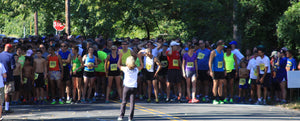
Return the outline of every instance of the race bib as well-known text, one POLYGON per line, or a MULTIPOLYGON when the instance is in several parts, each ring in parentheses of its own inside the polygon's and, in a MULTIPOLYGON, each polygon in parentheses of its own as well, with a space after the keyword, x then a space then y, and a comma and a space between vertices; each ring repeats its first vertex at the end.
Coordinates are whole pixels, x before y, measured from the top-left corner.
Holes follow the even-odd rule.
POLYGON ((37 80, 39 75, 40 74, 35 73, 34 81, 35 80, 37 80))
POLYGON ((200 54, 199 52, 197 58, 201 60, 202 59, 204 58, 205 54, 204 54, 200 52, 200 54))
POLYGON ((55 68, 57 64, 56 61, 50 61, 49 64, 50 69, 51 68, 55 68))
POLYGON ((110 70, 113 71, 117 71, 117 64, 111 64, 110 66, 110 70))
POLYGON ((74 70, 75 72, 76 67, 76 63, 73 63, 72 70, 74 70))
POLYGON ((194 67, 194 63, 192 62, 187 62, 187 67, 189 68, 193 68, 194 67))
POLYGON ((223 63, 224 62, 220 61, 218 63, 218 68, 222 68, 223 67, 223 63))
POLYGON ((246 83, 246 79, 245 78, 241 78, 239 81, 239 85, 245 85, 246 83))
POLYGON ((173 62, 173 66, 179 66, 178 61, 179 60, 174 59, 173 62))
POLYGON ((167 67, 168 65, 168 61, 161 61, 161 64, 163 68, 167 67))
POLYGON ((63 62, 63 66, 66 66, 68 64, 64 63, 63 62))
POLYGON ((291 67, 292 65, 291 61, 288 61, 286 67, 291 67))
POLYGON ((88 62, 88 66, 89 65, 91 66, 87 68, 89 69, 93 69, 93 67, 94 63, 92 62, 88 62))
POLYGON ((26 78, 24 78, 23 81, 24 84, 26 84, 28 79, 26 78))
POLYGON ((260 64, 259 67, 260 65, 260 70, 264 71, 265 69, 265 64, 260 64))
POLYGON ((257 76, 258 76, 257 73, 257 69, 254 69, 254 75, 257 76))
POLYGON ((149 70, 151 69, 152 65, 151 65, 147 63, 146 65, 146 69, 149 70))

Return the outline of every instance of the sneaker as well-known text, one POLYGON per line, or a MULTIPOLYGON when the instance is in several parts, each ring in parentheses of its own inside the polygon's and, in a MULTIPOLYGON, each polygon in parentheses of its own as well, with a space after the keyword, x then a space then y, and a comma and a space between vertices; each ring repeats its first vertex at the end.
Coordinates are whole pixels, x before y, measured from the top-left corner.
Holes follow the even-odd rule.
POLYGON ((157 99, 154 100, 156 101, 154 102, 159 103, 159 100, 157 99))
POLYGON ((233 98, 230 98, 229 103, 233 104, 234 102, 233 103, 233 98))
POLYGON ((151 99, 147 99, 147 103, 150 103, 151 101, 151 99))
POLYGON ((109 103, 109 100, 106 100, 105 103, 109 103))
POLYGON ((122 99, 120 99, 120 103, 122 103, 122 99))
POLYGON ((220 103, 216 100, 213 100, 213 104, 215 104, 215 105, 220 103))
POLYGON ((96 98, 94 96, 92 99, 93 102, 96 102, 96 98))
POLYGON ((194 98, 195 99, 191 99, 187 102, 190 103, 196 103, 200 102, 198 99, 194 98))
POLYGON ((263 100, 263 105, 267 105, 266 100, 263 100))
POLYGON ((3 117, 1 117, 0 120, 1 121, 3 120, 3 117))
POLYGON ((223 104, 225 103, 221 100, 220 99, 219 104, 223 104))
POLYGON ((202 100, 202 102, 206 102, 206 97, 203 97, 202 100))
POLYGON ((165 102, 169 102, 171 100, 168 98, 166 98, 165 102))
POLYGON ((262 101, 258 101, 254 104, 257 105, 261 105, 262 103, 262 101))
POLYGON ((76 104, 80 104, 81 102, 81 100, 78 100, 74 103, 76 104))
POLYGON ((72 100, 72 98, 71 98, 65 102, 67 103, 65 104, 71 104, 72 100))
POLYGON ((120 117, 119 116, 117 120, 119 121, 123 121, 123 118, 120 117))
POLYGON ((59 101, 59 104, 64 104, 64 102, 63 101, 59 101))
POLYGON ((81 99, 81 103, 84 104, 86 103, 85 99, 81 99))
POLYGON ((52 101, 51 103, 52 105, 57 103, 55 102, 57 101, 52 101))
POLYGON ((228 98, 224 99, 224 103, 226 104, 229 103, 228 99, 226 99, 228 98))
POLYGON ((141 100, 143 100, 143 95, 140 95, 139 98, 141 100))
POLYGON ((134 121, 132 119, 128 119, 128 121, 134 121))
POLYGON ((87 103, 92 103, 92 100, 91 99, 87 99, 87 103))
POLYGON ((282 100, 280 104, 286 104, 288 102, 286 100, 282 100))

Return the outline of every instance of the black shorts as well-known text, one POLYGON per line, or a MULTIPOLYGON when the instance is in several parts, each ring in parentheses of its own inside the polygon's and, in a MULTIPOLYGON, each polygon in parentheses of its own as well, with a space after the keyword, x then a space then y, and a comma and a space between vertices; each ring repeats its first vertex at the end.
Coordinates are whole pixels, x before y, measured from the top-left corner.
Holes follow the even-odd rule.
POLYGON ((216 80, 225 79, 225 73, 223 72, 213 72, 213 79, 216 80))
MULTIPOLYGON (((31 91, 32 89, 32 79, 31 81, 28 77, 27 79, 27 82, 23 84, 23 89, 26 91, 31 91)), ((26 77, 25 76, 25 78, 26 78, 26 77)))
POLYGON ((250 85, 256 85, 256 80, 258 79, 251 79, 250 85))
POLYGON ((198 70, 198 80, 203 81, 208 81, 209 79, 208 70, 198 70))
POLYGON ((143 79, 146 81, 150 80, 150 81, 154 80, 154 76, 155 72, 149 72, 146 70, 144 70, 143 73, 143 79))
POLYGON ((15 91, 20 91, 21 89, 21 77, 19 76, 14 76, 14 80, 15 82, 14 87, 15 85, 15 91))
POLYGON ((236 78, 235 77, 235 75, 236 71, 234 70, 230 71, 232 72, 227 73, 226 77, 225 77, 227 80, 232 79, 236 78))
POLYGON ((45 87, 44 74, 42 73, 38 73, 38 77, 35 81, 35 87, 40 88, 44 88, 45 87))
POLYGON ((110 71, 108 72, 108 76, 120 76, 121 73, 120 70, 116 70, 118 71, 110 71))
POLYGON ((64 70, 63 73, 63 77, 62 81, 70 81, 70 70, 68 66, 64 66, 63 69, 64 70))
POLYGON ((169 70, 164 68, 162 69, 158 72, 159 77, 160 76, 165 76, 169 73, 167 73, 168 71, 169 70))
POLYGON ((83 72, 81 71, 78 72, 78 70, 75 75, 73 71, 72 73, 72 77, 75 77, 79 78, 83 76, 83 72))
MULTIPOLYGON (((269 87, 270 85, 271 78, 271 74, 270 73, 266 74, 266 75, 264 79, 262 84, 258 79, 257 81, 257 85, 262 85, 264 87, 269 87)), ((264 74, 260 74, 259 77, 261 78, 263 75, 264 74)))
POLYGON ((281 91, 280 82, 276 81, 275 81, 272 82, 272 86, 274 90, 275 91, 281 91))
POLYGON ((95 77, 95 72, 88 72, 84 71, 83 74, 84 77, 91 78, 95 77))
POLYGON ((168 77, 167 81, 173 83, 177 83, 182 81, 183 76, 182 75, 182 71, 177 69, 169 69, 167 73, 168 73, 168 77))

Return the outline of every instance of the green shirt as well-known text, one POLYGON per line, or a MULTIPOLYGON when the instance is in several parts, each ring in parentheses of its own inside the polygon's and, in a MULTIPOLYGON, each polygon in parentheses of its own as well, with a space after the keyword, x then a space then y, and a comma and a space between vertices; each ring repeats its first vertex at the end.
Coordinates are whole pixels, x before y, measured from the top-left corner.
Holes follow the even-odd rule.
POLYGON ((101 63, 99 63, 97 68, 95 68, 95 71, 98 72, 105 72, 105 67, 104 66, 106 57, 107 59, 107 54, 103 51, 97 51, 98 57, 101 61, 101 63))
POLYGON ((25 56, 23 56, 21 55, 18 59, 18 61, 21 65, 22 69, 23 68, 25 61, 25 56))
POLYGON ((234 66, 235 62, 234 58, 234 54, 232 53, 228 56, 227 57, 227 53, 224 53, 224 59, 227 73, 230 73, 235 67, 234 66))

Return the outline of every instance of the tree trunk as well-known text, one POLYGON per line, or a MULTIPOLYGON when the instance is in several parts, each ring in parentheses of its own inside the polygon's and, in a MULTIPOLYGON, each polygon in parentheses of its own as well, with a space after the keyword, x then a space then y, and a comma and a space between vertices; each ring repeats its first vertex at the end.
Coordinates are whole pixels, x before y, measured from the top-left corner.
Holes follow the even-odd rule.
POLYGON ((35 31, 35 35, 38 36, 38 13, 39 12, 35 11, 34 16, 34 23, 35 31))
POLYGON ((237 5, 237 0, 233 0, 233 40, 237 41, 238 45, 241 45, 240 38, 239 40, 238 33, 238 27, 236 19, 236 15, 237 5))
POLYGON ((144 19, 144 22, 147 34, 147 39, 150 40, 150 31, 147 23, 144 19))
POLYGON ((66 24, 65 22, 66 26, 65 24, 66 29, 65 27, 65 33, 66 31, 67 35, 70 35, 70 13, 69 9, 70 5, 70 0, 65 0, 65 14, 66 24))

